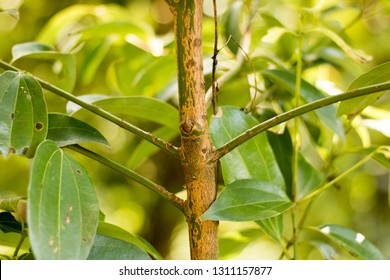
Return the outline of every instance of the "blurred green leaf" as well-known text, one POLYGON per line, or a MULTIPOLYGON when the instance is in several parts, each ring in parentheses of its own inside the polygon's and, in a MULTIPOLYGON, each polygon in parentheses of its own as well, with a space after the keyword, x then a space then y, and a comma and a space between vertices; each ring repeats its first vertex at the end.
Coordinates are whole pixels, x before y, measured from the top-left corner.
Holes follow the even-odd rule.
MULTIPOLYGON (((268 142, 266 134, 262 133, 241 145, 226 155, 221 160, 221 167, 225 184, 229 184, 240 179, 256 179, 268 182, 280 188, 284 188, 284 184, 283 177, 280 171, 271 148, 268 142)), ((255 118, 234 107, 220 107, 220 113, 212 117, 210 125, 210 131, 213 144, 218 148, 236 136, 244 132, 258 123, 255 118)))
POLYGON ((384 260, 385 258, 381 252, 370 242, 365 238, 365 236, 348 228, 339 225, 331 224, 326 225, 322 225, 317 228, 317 230, 340 246, 345 249, 351 254, 361 259, 372 260, 384 260))
POLYGON ((55 50, 50 46, 35 42, 28 42, 13 46, 12 51, 13 59, 13 63, 24 58, 28 58, 40 60, 45 61, 49 61, 53 62, 53 72, 57 75, 58 79, 57 86, 69 92, 73 91, 74 87, 76 83, 76 64, 74 56, 72 54, 64 53, 59 52, 55 50))
POLYGON ((118 239, 98 234, 95 237, 94 242, 87 260, 149 260, 151 259, 146 252, 141 249, 133 244, 118 239))
POLYGON ((59 147, 70 145, 82 143, 87 142, 93 142, 102 144, 109 148, 110 146, 108 142, 100 132, 88 124, 84 122, 64 114, 49 114, 49 126, 47 138, 55 142, 59 147))
POLYGON ((224 31, 224 35, 226 42, 231 36, 234 41, 230 41, 227 46, 233 53, 237 53, 242 36, 241 28, 242 18, 242 12, 244 4, 243 1, 234 1, 229 8, 225 13, 223 19, 224 31))
POLYGON ((96 231, 99 215, 99 207, 95 188, 85 169, 69 155, 65 153, 51 140, 46 140, 39 145, 36 156, 33 163, 29 188, 28 213, 29 235, 34 255, 39 259, 87 259, 96 231))
POLYGON ((162 260, 162 257, 158 251, 149 243, 143 239, 134 235, 123 229, 115 225, 100 221, 98 226, 97 233, 98 234, 110 237, 127 242, 133 244, 138 247, 145 251, 155 259, 158 260, 162 260))
POLYGON ((48 126, 46 102, 45 101, 42 89, 37 81, 32 77, 27 74, 7 71, 0 75, 0 117, 1 121, 0 126, 0 151, 5 157, 9 154, 12 153, 32 158, 37 147, 46 137, 48 126))
POLYGON ((286 211, 291 208, 293 204, 284 192, 279 187, 267 182, 256 180, 247 179, 243 180, 238 180, 226 186, 211 206, 202 216, 202 220, 214 220, 237 221, 252 221, 264 219, 276 216, 286 211))
POLYGON ((150 97, 142 96, 131 96, 129 97, 114 97, 101 100, 94 102, 94 104, 103 109, 115 114, 119 114, 126 119, 127 117, 134 118, 138 118, 144 120, 151 121, 176 130, 178 131, 179 124, 178 123, 178 110, 171 105, 158 99, 150 97))
MULTIPOLYGON (((390 79, 390 62, 386 62, 373 68, 367 72, 358 77, 349 85, 348 90, 352 90, 356 89, 389 81, 390 79)), ((383 95, 383 92, 376 93, 348 100, 342 101, 339 106, 337 112, 338 116, 345 114, 352 114, 360 111, 375 102, 379 98, 383 95)))
POLYGON ((326 260, 333 260, 337 254, 336 250, 330 245, 327 243, 319 241, 311 241, 310 244, 316 248, 322 255, 326 260))
MULTIPOLYGON (((320 121, 327 127, 332 131, 337 134, 342 138, 344 138, 344 133, 341 121, 336 118, 336 107, 332 105, 314 111, 320 121)), ((295 84, 296 78, 295 74, 286 70, 280 69, 276 69, 272 70, 268 70, 262 71, 262 74, 285 88, 294 95, 295 93, 295 84)), ((308 102, 313 102, 322 98, 326 97, 322 92, 315 87, 310 84, 306 81, 302 79, 301 84, 301 98, 308 102)))
MULTIPOLYGON (((160 149, 146 140, 141 140, 132 150, 130 157, 126 165, 129 168, 133 169, 149 158, 154 154, 160 151, 160 149)), ((165 140, 170 141, 179 135, 178 131, 168 127, 162 127, 150 132, 155 136, 165 140)))
POLYGON ((283 239, 284 239, 283 235, 284 227, 283 221, 284 223, 284 219, 283 215, 279 215, 265 219, 257 221, 255 221, 266 234, 280 244, 283 244, 283 239))

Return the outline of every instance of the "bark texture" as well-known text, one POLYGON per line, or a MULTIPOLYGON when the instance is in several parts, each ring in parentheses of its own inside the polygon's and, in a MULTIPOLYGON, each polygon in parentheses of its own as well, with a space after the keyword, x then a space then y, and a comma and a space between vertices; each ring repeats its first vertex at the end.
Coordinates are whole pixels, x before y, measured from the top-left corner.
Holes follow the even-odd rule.
POLYGON ((201 221, 200 217, 215 200, 217 191, 216 184, 216 170, 215 151, 211 143, 208 127, 204 82, 202 46, 202 30, 203 0, 179 0, 170 2, 172 12, 174 16, 177 57, 180 116, 181 144, 179 152, 185 178, 185 184, 187 191, 187 200, 185 206, 185 210, 189 231, 191 259, 218 259, 218 244, 217 229, 218 223, 214 221, 201 221))

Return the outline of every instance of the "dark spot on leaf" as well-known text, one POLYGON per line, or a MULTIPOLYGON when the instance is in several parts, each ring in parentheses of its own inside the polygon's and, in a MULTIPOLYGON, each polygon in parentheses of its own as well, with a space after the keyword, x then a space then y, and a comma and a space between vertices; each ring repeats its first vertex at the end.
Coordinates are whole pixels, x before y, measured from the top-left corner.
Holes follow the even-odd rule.
POLYGON ((28 147, 24 147, 22 151, 22 155, 26 155, 29 149, 28 147))
POLYGON ((89 241, 88 240, 86 237, 82 237, 82 241, 85 242, 89 241))
POLYGON ((11 119, 13 120, 15 116, 15 114, 13 113, 11 113, 11 119))
POLYGON ((66 219, 66 223, 69 224, 70 222, 70 217, 68 213, 67 212, 66 219))
POLYGON ((43 123, 39 122, 37 122, 35 126, 36 130, 38 131, 42 130, 44 126, 43 123))
POLYGON ((76 173, 80 175, 82 174, 81 170, 80 169, 76 169, 76 173))
POLYGON ((12 147, 9 147, 9 154, 15 154, 16 153, 16 149, 12 147))

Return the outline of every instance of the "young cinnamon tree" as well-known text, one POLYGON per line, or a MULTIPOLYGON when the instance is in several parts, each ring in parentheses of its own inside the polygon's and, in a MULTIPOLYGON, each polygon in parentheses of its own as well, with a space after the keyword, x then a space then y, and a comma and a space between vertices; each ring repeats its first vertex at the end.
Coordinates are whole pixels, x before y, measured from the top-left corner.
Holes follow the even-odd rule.
MULTIPOLYGON (((162 259, 161 254, 149 242, 110 222, 110 213, 101 210, 106 198, 93 182, 98 177, 79 155, 87 156, 89 166, 95 161, 130 179, 129 187, 135 182, 146 188, 137 199, 142 201, 153 192, 167 204, 174 206, 187 223, 191 259, 217 259, 229 255, 218 230, 219 222, 248 222, 256 232, 265 236, 280 248, 277 253, 281 259, 310 258, 310 252, 319 252, 322 258, 385 259, 385 255, 363 233, 331 220, 312 222, 320 206, 332 210, 332 203, 341 195, 339 191, 351 188, 351 205, 364 196, 354 194, 378 195, 378 211, 383 212, 383 188, 379 185, 369 192, 365 186, 347 186, 366 164, 378 164, 378 174, 389 173, 388 116, 389 62, 377 63, 365 69, 358 68, 374 58, 348 44, 349 31, 365 20, 364 15, 371 11, 372 5, 346 3, 346 7, 325 1, 313 7, 287 1, 224 1, 166 0, 165 9, 173 18, 172 39, 168 36, 157 36, 148 24, 137 21, 136 12, 116 5, 76 5, 68 7, 51 17, 34 41, 12 46, 10 62, 0 61, 0 150, 6 161, 21 156, 31 164, 26 196, 0 196, 0 229, 12 254, 2 254, 3 258, 69 259, 162 259), (136 169, 159 151, 180 163, 184 187, 179 191, 136 169), (324 73, 328 81, 345 86, 345 90, 330 94, 329 88, 320 89, 316 76, 324 73), (135 135, 133 139, 119 133, 121 141, 106 129, 107 124, 135 135), (378 140, 368 135, 371 130, 383 133, 385 140, 378 140), (352 11, 342 22, 336 15, 352 11), (85 117, 93 115, 105 119, 98 121, 85 117), (324 203, 321 194, 331 195, 324 203), (9 233, 16 233, 19 239, 15 241, 9 233), (352 159, 345 159, 346 154, 354 155, 352 159), (341 82, 332 76, 341 76, 341 82), (107 94, 98 94, 103 88, 107 94)), ((18 18, 15 9, 1 9, 2 13, 18 18)), ((385 219, 389 223, 388 207, 384 205, 385 219)), ((164 212, 152 214, 163 220, 164 212)), ((237 241, 236 254, 243 244, 237 241)), ((161 9, 161 0, 154 4, 161 9)), ((103 193, 115 191, 108 187, 103 193)), ((19 18, 23 23, 23 8, 19 18)), ((169 165, 172 173, 178 171, 169 165)), ((241 234, 248 234, 243 227, 241 234)))

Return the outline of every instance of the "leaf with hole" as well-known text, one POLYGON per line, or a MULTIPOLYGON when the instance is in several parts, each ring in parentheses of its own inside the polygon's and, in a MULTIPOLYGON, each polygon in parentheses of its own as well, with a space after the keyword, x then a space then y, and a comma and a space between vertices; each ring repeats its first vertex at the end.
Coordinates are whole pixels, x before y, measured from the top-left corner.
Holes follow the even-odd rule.
POLYGON ((138 247, 131 243, 126 242, 122 240, 107 236, 98 234, 95 237, 94 242, 89 255, 87 259, 90 260, 149 260, 151 259, 147 253, 138 247))
MULTIPOLYGON (((262 181, 266 181, 280 188, 284 188, 284 180, 277 163, 271 148, 269 144, 265 133, 261 133, 238 147, 226 155, 221 160, 221 167, 225 184, 229 184, 240 179, 257 179, 262 181)), ((210 127, 210 131, 213 144, 217 147, 221 146, 232 139, 258 123, 256 119, 237 108, 231 107, 221 107, 218 115, 212 117, 210 127)))
POLYGON ((385 258, 381 252, 369 241, 366 238, 363 234, 354 231, 348 228, 339 225, 331 224, 326 225, 322 225, 314 229, 326 236, 340 246, 352 255, 360 259, 373 260, 384 260, 385 258))
POLYGON ((11 153, 24 156, 30 158, 34 156, 37 146, 46 138, 48 127, 48 121, 46 104, 42 89, 37 81, 32 77, 26 74, 11 71, 7 71, 0 75, 0 152, 6 157, 11 153))
POLYGON ((32 167, 31 176, 28 192, 28 220, 30 240, 33 252, 37 259, 86 259, 92 246, 98 224, 99 214, 99 208, 97 196, 94 186, 85 169, 69 155, 64 152, 52 140, 46 140, 39 145, 32 167))
POLYGON ((291 208, 293 204, 284 192, 277 186, 270 184, 272 183, 251 179, 247 179, 243 180, 238 180, 226 186, 219 195, 216 200, 202 216, 202 220, 214 220, 237 221, 254 221, 277 216, 291 208))
MULTIPOLYGON (((368 86, 386 82, 390 81, 390 62, 386 62, 373 68, 367 72, 358 77, 349 85, 348 90, 352 90, 368 86)), ((337 112, 338 116, 345 114, 353 114, 360 111, 373 103, 385 93, 379 92, 375 93, 361 97, 354 98, 349 100, 342 101, 339 106, 337 112)))
POLYGON ((102 144, 109 148, 110 146, 108 142, 104 136, 96 129, 88 124, 75 118, 62 114, 49 114, 49 119, 48 123, 49 127, 48 131, 47 138, 55 142, 59 147, 70 145, 82 143, 87 142, 93 142, 102 144))

